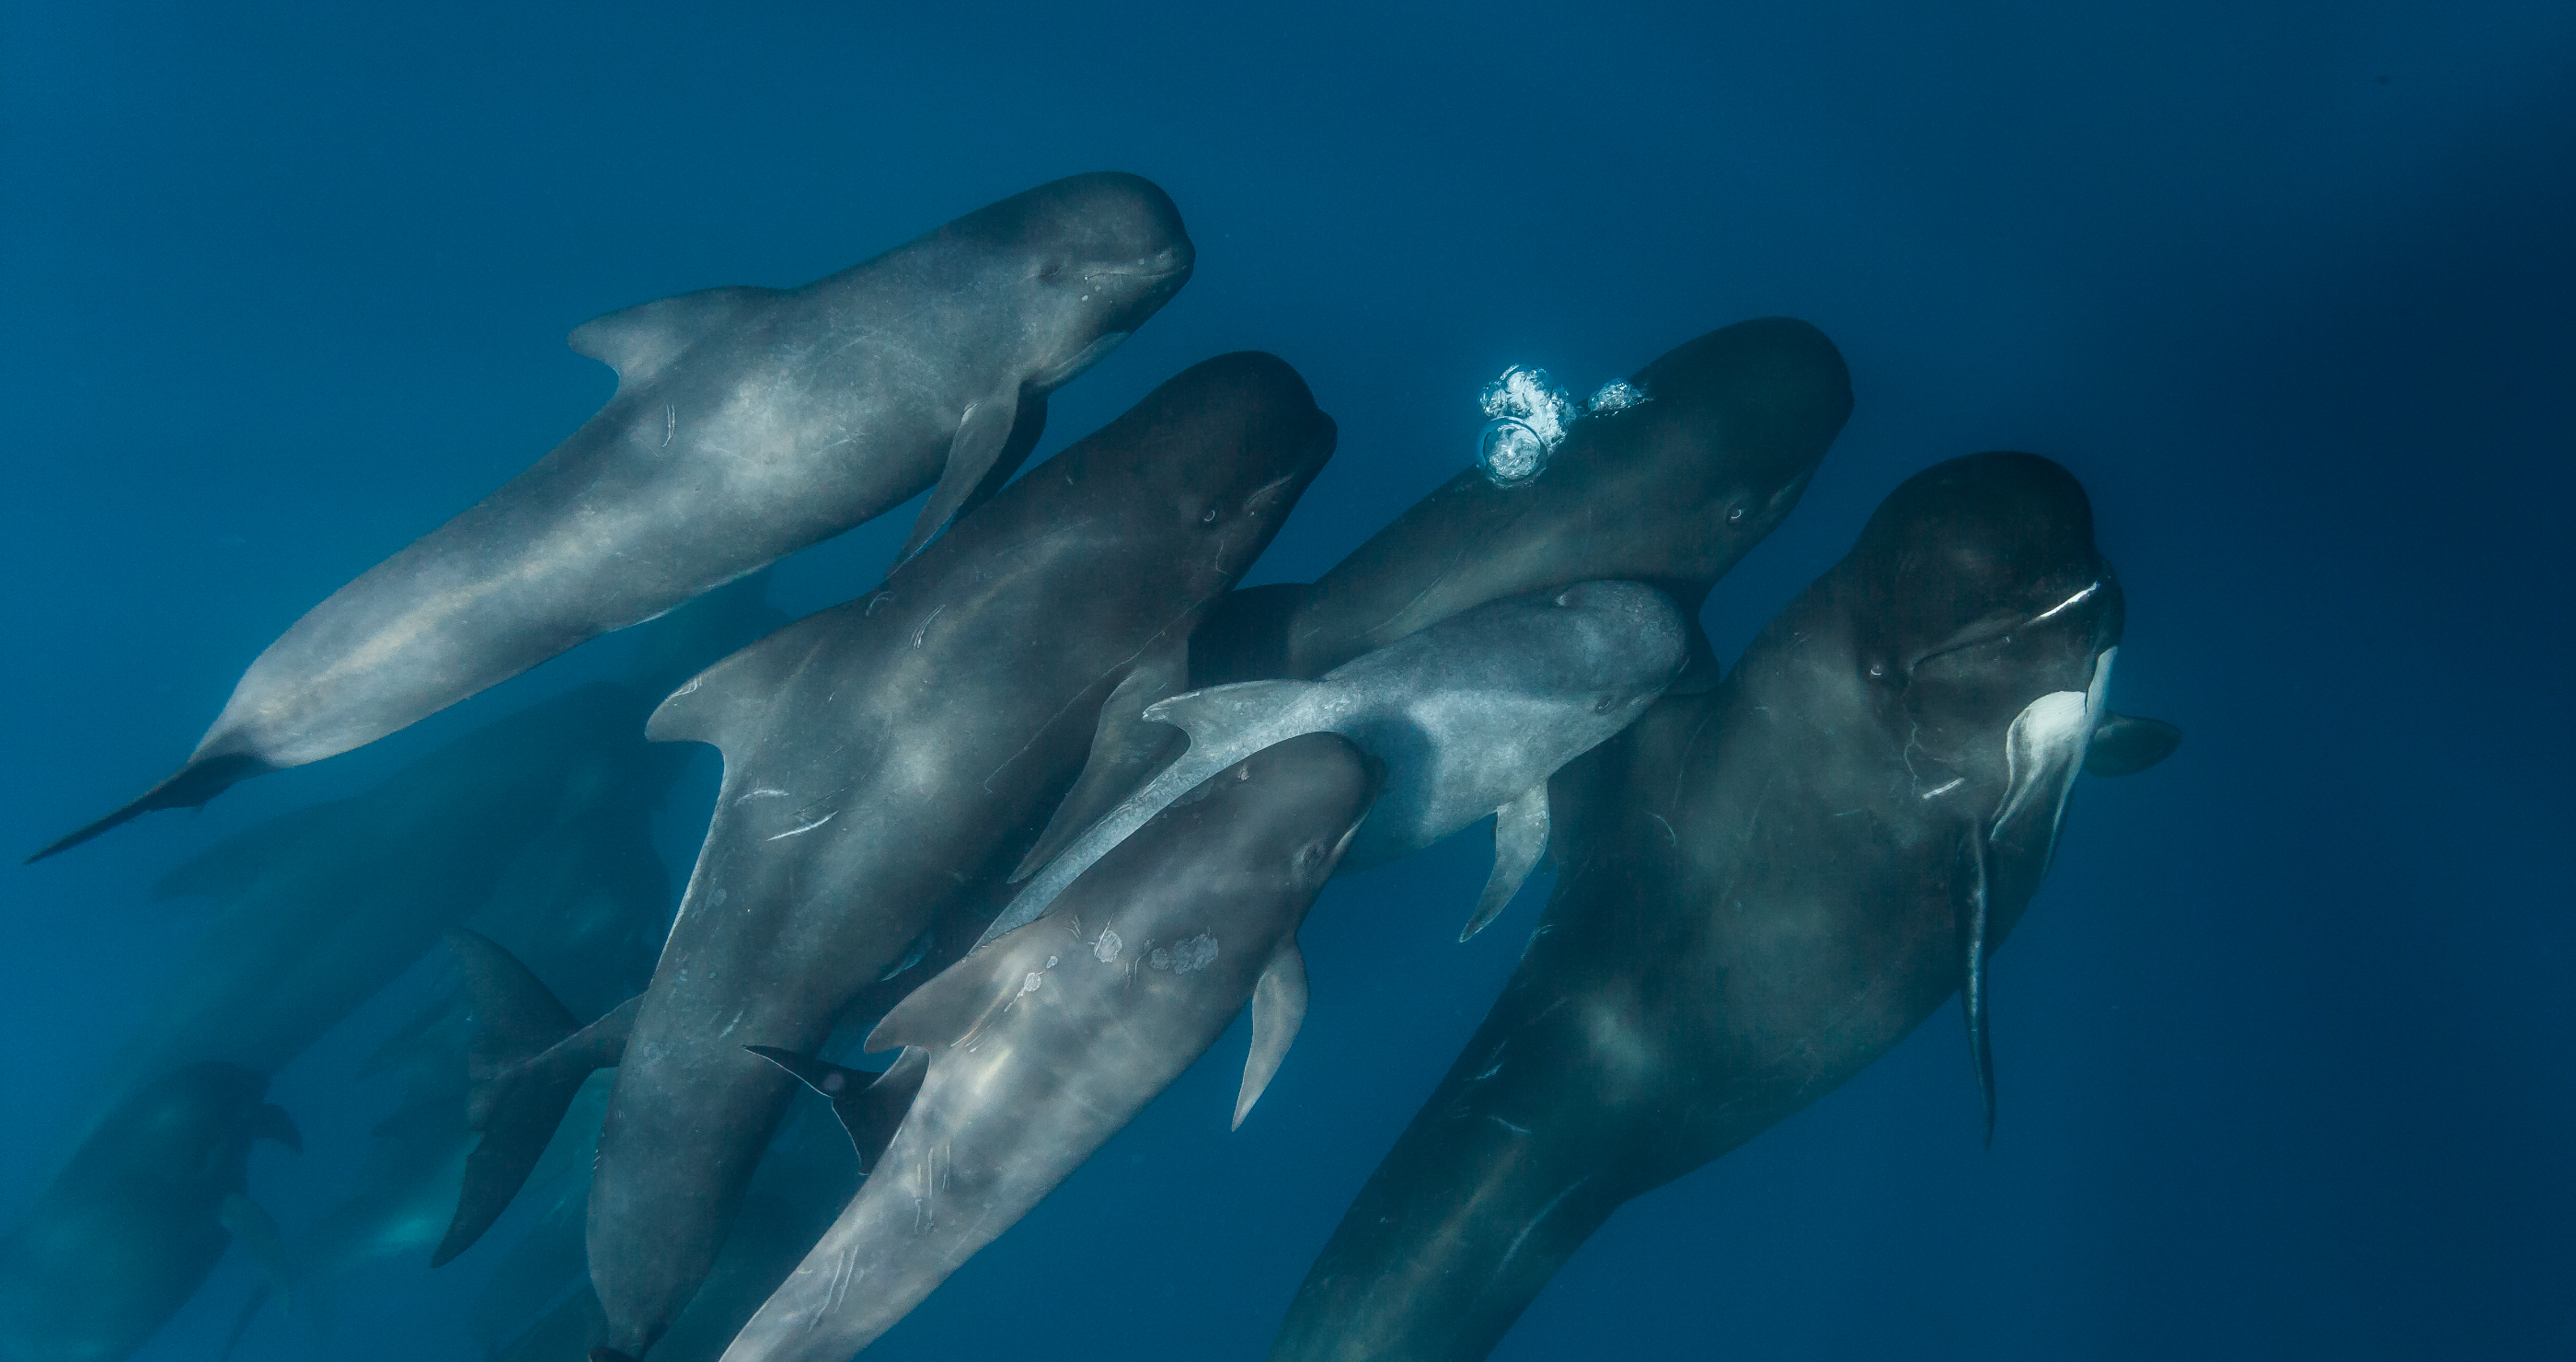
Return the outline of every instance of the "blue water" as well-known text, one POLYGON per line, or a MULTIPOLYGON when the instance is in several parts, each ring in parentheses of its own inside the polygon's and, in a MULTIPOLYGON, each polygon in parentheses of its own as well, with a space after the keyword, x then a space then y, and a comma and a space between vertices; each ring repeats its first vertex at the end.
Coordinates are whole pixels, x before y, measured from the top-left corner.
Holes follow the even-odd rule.
MULTIPOLYGON (((1951 1010, 1831 1098, 1616 1217, 1547 1289, 1495 1358, 2533 1357, 2576 1354, 2576 897, 2567 889, 2576 402, 2576 8, 2547 4, 1524 6, 897 6, 155 5, 21 1, 2 10, 0 570, 10 706, 0 846, 29 849, 143 790, 184 756, 257 650, 328 591, 500 484, 579 424, 613 382, 560 337, 597 312, 715 283, 801 283, 1040 180, 1095 167, 1139 171, 1172 193, 1200 250, 1196 278, 1130 345, 1056 397, 1043 457, 1209 353, 1262 347, 1294 362, 1341 426, 1341 447, 1251 580, 1310 579, 1474 455, 1479 386, 1519 362, 1583 391, 1719 324, 1783 312, 1821 325, 1851 362, 1857 409, 1794 518, 1717 589, 1707 620, 1722 658, 1843 550, 1885 490, 1936 459, 1997 446, 2046 452, 2084 480, 2131 603, 2114 704, 2185 728, 2181 754, 2137 779, 2086 784, 2048 886, 1993 968, 2002 1125, 1982 1151, 1971 1068, 1951 1010)), ((1331 887, 1306 926, 1312 1019, 1254 1119, 1227 1135, 1242 1028, 869 1357, 1258 1358, 1314 1250, 1493 997, 1544 897, 1536 886, 1470 947, 1450 942, 1485 868, 1472 837, 1331 887)), ((113 1074, 99 1072, 205 910, 144 899, 154 875, 263 817, 360 790, 470 728, 622 666, 631 642, 611 637, 377 744, 0 877, 10 935, 0 958, 0 1217, 26 1205, 113 1074)), ((343 1194, 396 1090, 348 1075, 426 986, 418 971, 278 1077, 308 1152, 255 1152, 250 1187, 293 1235, 343 1194)), ((246 1357, 460 1358, 497 1242, 434 1275, 409 1262, 368 1269, 249 1336, 246 1357)), ((783 565, 773 598, 800 615, 871 586, 912 518, 906 509, 783 565)), ((255 1276, 237 1252, 141 1358, 209 1358, 255 1276)), ((677 874, 713 787, 707 761, 661 820, 677 874)))

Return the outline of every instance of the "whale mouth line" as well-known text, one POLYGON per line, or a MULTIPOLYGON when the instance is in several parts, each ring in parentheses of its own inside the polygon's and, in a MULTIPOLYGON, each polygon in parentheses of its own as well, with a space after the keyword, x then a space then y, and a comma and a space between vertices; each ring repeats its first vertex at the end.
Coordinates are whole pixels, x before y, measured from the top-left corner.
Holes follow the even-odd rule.
POLYGON ((1157 269, 1148 267, 1095 269, 1081 272, 1079 277, 1086 281, 1105 280, 1134 281, 1148 283, 1158 283, 1188 274, 1194 267, 1194 261, 1157 269))

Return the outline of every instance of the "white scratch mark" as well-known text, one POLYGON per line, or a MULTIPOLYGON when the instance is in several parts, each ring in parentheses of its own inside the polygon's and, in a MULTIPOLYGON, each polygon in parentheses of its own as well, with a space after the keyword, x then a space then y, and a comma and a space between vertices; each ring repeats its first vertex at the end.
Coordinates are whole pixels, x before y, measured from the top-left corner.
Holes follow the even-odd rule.
POLYGON ((1548 1202, 1516 1237, 1496 1268, 1495 1275, 1498 1278, 1530 1234, 1542 1222, 1574 1191, 1590 1180, 1588 1174, 1567 1187, 1548 1202))
POLYGON ((1488 1113, 1488 1119, 1517 1135, 1526 1136, 1530 1134, 1529 1128, 1515 1124, 1497 1115, 1488 1113))
POLYGON ((931 615, 925 619, 913 637, 911 646, 915 649, 920 648, 926 635, 927 630, 937 617, 945 608, 945 602, 932 611, 931 615))
POLYGON ((837 816, 837 809, 814 821, 764 839, 772 842, 811 831, 827 823, 837 816))
POLYGON ((737 798, 736 804, 744 803, 756 798, 775 797, 786 797, 789 793, 783 790, 771 787, 760 787, 752 790, 737 798))
POLYGON ((676 425, 676 411, 675 406, 666 406, 666 426, 661 448, 667 449, 673 441, 676 425))
POLYGON ((1674 847, 1678 848, 1678 838, 1671 825, 1660 815, 1649 812, 1649 816, 1662 826, 1667 835, 1668 841, 1674 847))
POLYGON ((1950 792, 1965 783, 1964 777, 1955 777, 1943 784, 1921 794, 1920 798, 1927 801, 1931 799, 1950 792))
POLYGON ((2089 598, 2099 589, 2100 582, 2096 581, 2057 605, 2035 617, 2030 623, 2042 622, 2089 598))

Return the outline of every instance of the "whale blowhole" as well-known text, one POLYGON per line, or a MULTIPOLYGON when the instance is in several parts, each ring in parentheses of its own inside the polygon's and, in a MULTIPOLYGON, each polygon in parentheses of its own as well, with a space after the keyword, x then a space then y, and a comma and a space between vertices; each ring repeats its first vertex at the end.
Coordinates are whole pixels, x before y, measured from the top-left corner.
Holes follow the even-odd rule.
POLYGON ((1528 482, 1543 472, 1549 457, 1562 442, 1571 421, 1581 414, 1570 395, 1552 387, 1544 369, 1515 365, 1484 387, 1479 404, 1489 419, 1480 435, 1477 459, 1489 480, 1500 486, 1513 486, 1528 482))

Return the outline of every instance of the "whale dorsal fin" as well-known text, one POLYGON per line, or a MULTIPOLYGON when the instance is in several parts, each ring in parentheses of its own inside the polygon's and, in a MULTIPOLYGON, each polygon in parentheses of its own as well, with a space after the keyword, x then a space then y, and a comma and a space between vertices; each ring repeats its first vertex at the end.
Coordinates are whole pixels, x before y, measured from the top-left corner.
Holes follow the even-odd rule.
POLYGON ((1010 877, 1012 884, 1027 878, 1169 762, 1185 742, 1181 729, 1142 717, 1144 708, 1181 690, 1187 679, 1189 640, 1181 639, 1141 659, 1103 704, 1087 764, 1035 844, 1010 877))
MULTIPOLYGON (((1144 717, 1179 727, 1189 735, 1193 751, 1236 744, 1319 688, 1323 683, 1291 680, 1264 680, 1217 686, 1172 697, 1150 705, 1144 717)), ((1263 747, 1299 734, 1283 733, 1260 741, 1263 747)), ((1259 750, 1256 746, 1217 764, 1221 767, 1259 750)))
POLYGON ((1309 997, 1306 969, 1294 938, 1282 943, 1256 982, 1252 998, 1253 1032, 1231 1128, 1238 1129, 1282 1064, 1306 1016, 1309 997))
POLYGON ((1271 745, 1322 727, 1298 717, 1297 711, 1306 699, 1330 683, 1279 680, 1232 684, 1172 697, 1145 707, 1142 718, 1180 727, 1189 737, 1188 748, 1150 781, 1069 842, 992 921, 974 949, 980 951, 1003 935, 1043 916, 1054 900, 1100 857, 1211 776, 1271 745))
POLYGON ((642 381, 709 334, 736 326, 780 291, 756 286, 727 286, 680 294, 606 313, 574 329, 566 339, 573 351, 610 365, 619 375, 621 386, 642 381))
POLYGON ((2158 720, 2106 711, 2091 735, 2082 766, 2086 773, 2103 777, 2117 777, 2137 774, 2162 762, 2178 748, 2184 735, 2177 727, 2158 720))
POLYGON ((1542 781, 1498 810, 1494 827, 1495 854, 1492 868, 1476 909, 1458 936, 1462 944, 1485 928, 1511 900, 1544 855, 1551 831, 1546 781, 1542 781))
POLYGON ((645 721, 645 737, 655 742, 694 741, 714 746, 726 754, 729 771, 736 755, 731 749, 772 706, 781 687, 809 657, 823 635, 818 632, 850 605, 810 616, 732 654, 701 671, 666 697, 645 721))

